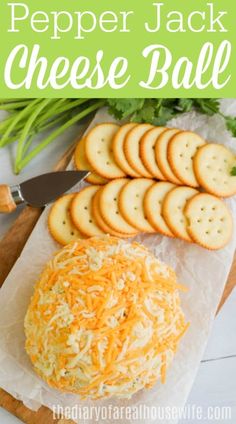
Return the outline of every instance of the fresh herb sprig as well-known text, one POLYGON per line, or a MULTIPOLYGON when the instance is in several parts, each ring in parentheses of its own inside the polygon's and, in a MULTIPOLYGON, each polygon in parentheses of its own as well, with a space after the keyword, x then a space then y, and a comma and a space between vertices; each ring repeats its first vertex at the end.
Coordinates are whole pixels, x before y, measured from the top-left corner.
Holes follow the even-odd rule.
MULTIPOLYGON (((107 106, 110 113, 118 119, 128 119, 133 122, 150 123, 156 125, 164 125, 171 119, 194 109, 201 113, 211 116, 218 114, 224 118, 228 129, 236 138, 236 118, 223 115, 220 110, 220 104, 219 99, 152 99, 142 99, 129 98, 125 99, 0 99, 0 110, 6 111, 8 115, 0 124, 0 148, 14 142, 17 143, 14 171, 18 173, 46 147, 71 126, 90 115, 103 106, 107 106), (37 134, 46 135, 37 145, 32 145, 34 139, 37 134)), ((233 167, 231 174, 235 175, 236 172, 233 167)))
POLYGON ((119 119, 130 118, 131 121, 136 122, 143 122, 150 123, 154 125, 164 125, 171 119, 183 113, 188 112, 194 109, 201 113, 211 116, 217 114, 224 118, 227 128, 231 132, 234 137, 236 137, 236 118, 234 117, 224 115, 220 110, 220 99, 204 98, 206 99, 193 99, 189 98, 179 99, 180 98, 172 99, 161 98, 159 99, 109 99, 108 102, 110 112, 119 119))

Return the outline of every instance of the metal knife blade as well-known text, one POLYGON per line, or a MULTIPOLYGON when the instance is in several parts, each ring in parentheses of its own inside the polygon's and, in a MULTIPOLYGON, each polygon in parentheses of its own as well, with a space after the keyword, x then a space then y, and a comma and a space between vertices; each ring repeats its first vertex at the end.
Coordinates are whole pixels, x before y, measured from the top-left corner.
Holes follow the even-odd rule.
POLYGON ((57 198, 71 188, 77 183, 83 180, 91 172, 87 171, 63 171, 59 172, 54 172, 43 174, 26 181, 22 183, 18 186, 11 187, 12 196, 17 204, 24 202, 34 207, 41 207, 51 202, 57 198))

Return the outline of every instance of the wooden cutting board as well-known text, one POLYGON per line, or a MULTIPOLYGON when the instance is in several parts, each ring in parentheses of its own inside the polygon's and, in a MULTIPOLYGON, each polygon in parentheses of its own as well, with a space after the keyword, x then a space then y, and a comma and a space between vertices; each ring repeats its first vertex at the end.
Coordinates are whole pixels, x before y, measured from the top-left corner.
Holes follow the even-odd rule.
MULTIPOLYGON (((25 207, 12 226, 0 243, 0 287, 13 267, 34 227, 43 210, 29 207, 25 207)), ((24 406, 23 403, 17 400, 0 388, 0 406, 1 406, 27 424, 74 424, 72 420, 57 419, 53 419, 53 414, 48 408, 42 407, 36 412, 34 412, 24 406)), ((234 261, 217 313, 218 312, 236 285, 236 255, 234 261)), ((64 170, 67 166, 73 153, 74 147, 73 145, 61 159, 55 168, 56 171, 64 170)))

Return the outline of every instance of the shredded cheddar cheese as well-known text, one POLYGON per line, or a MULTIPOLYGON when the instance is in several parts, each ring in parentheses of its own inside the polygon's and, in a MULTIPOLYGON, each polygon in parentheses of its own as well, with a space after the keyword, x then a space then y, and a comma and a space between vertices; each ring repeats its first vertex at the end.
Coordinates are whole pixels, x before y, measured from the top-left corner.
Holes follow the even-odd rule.
POLYGON ((106 236, 76 241, 61 249, 46 266, 37 284, 25 318, 26 350, 37 372, 50 386, 62 391, 77 393, 83 398, 96 399, 113 396, 128 398, 140 389, 152 387, 158 379, 164 383, 166 378, 166 371, 172 360, 180 340, 189 325, 185 323, 184 315, 180 306, 179 290, 185 288, 177 283, 174 271, 156 259, 143 245, 106 236))

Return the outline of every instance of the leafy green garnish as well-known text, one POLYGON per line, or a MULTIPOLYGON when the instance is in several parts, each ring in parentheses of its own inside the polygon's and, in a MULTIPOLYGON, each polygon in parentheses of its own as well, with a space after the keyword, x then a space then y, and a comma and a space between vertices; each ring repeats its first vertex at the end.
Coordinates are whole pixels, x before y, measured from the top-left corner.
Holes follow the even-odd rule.
POLYGON ((235 165, 232 169, 230 174, 232 175, 230 176, 236 176, 236 167, 235 165))
MULTIPOLYGON (((188 112, 194 109, 209 116, 213 116, 215 114, 220 112, 220 106, 219 99, 194 99, 188 98, 180 99, 176 98, 172 99, 167 99, 161 98, 159 99, 109 99, 107 100, 110 107, 109 110, 117 119, 124 119, 129 117, 131 121, 140 122, 147 122, 156 125, 164 125, 167 121, 180 114, 188 112)), ((226 119, 232 119, 231 117, 226 119)))
POLYGON ((235 138, 236 136, 236 118, 234 117, 227 117, 229 116, 225 117, 226 125, 228 130, 231 131, 232 134, 235 138))
POLYGON ((149 123, 155 125, 164 125, 171 119, 183 113, 189 112, 194 109, 199 112, 211 116, 218 114, 225 120, 227 129, 231 132, 234 137, 236 137, 236 117, 226 116, 220 112, 220 99, 205 98, 201 99, 193 99, 189 98, 179 99, 165 99, 161 98, 159 99, 109 99, 107 100, 109 107, 109 112, 118 119, 124 119, 128 118, 132 121, 137 122, 149 123))
POLYGON ((194 101, 193 104, 193 105, 198 111, 203 113, 209 116, 213 116, 215 114, 220 112, 220 106, 219 99, 191 99, 194 101))
POLYGON ((131 115, 132 115, 143 108, 145 101, 145 99, 134 99, 136 98, 131 99, 127 98, 129 99, 108 99, 108 103, 110 107, 109 112, 114 115, 117 119, 124 119, 131 115))

